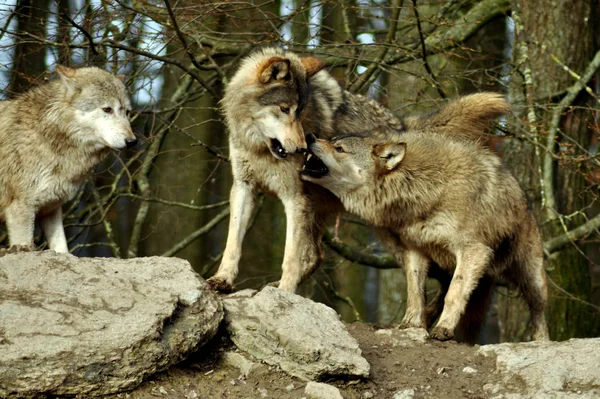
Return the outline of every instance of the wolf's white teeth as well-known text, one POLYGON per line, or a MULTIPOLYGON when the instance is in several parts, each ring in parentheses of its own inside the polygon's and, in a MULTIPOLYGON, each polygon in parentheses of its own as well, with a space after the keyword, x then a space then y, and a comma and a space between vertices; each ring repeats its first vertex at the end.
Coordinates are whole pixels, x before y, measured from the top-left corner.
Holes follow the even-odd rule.
POLYGON ((312 157, 313 155, 312 154, 308 154, 307 158, 306 159, 308 162, 312 157))
POLYGON ((305 170, 306 169, 306 165, 303 165, 302 170, 305 170))

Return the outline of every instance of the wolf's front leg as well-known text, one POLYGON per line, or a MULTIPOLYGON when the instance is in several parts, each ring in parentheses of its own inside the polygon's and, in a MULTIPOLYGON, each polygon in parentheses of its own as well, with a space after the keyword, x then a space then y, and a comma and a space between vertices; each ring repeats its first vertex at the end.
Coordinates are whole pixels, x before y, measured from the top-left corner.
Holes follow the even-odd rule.
POLYGON ((283 262, 282 265, 282 275, 279 285, 280 289, 291 292, 295 292, 299 284, 310 275, 319 264, 321 257, 321 253, 319 245, 321 233, 317 219, 316 214, 312 208, 310 201, 302 194, 282 199, 286 214, 286 237, 283 262))
POLYGON ((40 221, 41 226, 50 249, 60 253, 69 253, 67 241, 64 230, 62 214, 62 210, 60 206, 52 212, 44 216, 40 221))
POLYGON ((216 274, 207 280, 212 288, 220 291, 227 292, 232 290, 234 281, 238 273, 239 269, 238 265, 242 254, 242 243, 248 227, 255 203, 254 188, 246 182, 239 180, 235 180, 232 187, 230 195, 230 215, 228 235, 225 248, 220 266, 216 274))
POLYGON ((10 248, 14 250, 33 250, 34 247, 33 242, 35 215, 35 208, 25 203, 14 203, 14 202, 5 209, 5 220, 8 232, 10 248))
POLYGON ((436 327, 432 330, 430 335, 432 338, 444 341, 454 338, 455 330, 465 310, 470 297, 486 270, 492 257, 492 249, 482 244, 473 244, 457 250, 456 257, 456 267, 445 300, 444 308, 436 327))
POLYGON ((412 249, 405 249, 403 252, 404 269, 407 283, 407 302, 406 311, 399 328, 408 328, 412 327, 421 328, 427 328, 426 298, 425 297, 425 284, 428 273, 429 263, 429 259, 421 253, 412 249))

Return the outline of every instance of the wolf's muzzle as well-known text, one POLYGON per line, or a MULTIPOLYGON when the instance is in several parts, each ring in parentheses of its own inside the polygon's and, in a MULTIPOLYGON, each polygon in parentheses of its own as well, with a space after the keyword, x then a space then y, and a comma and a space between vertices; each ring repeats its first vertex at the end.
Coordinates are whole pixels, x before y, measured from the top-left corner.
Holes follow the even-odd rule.
POLYGON ((276 139, 271 139, 270 148, 271 151, 276 157, 283 158, 287 157, 287 152, 284 148, 280 141, 276 139))
MULTIPOLYGON (((329 172, 329 170, 322 160, 312 153, 310 149, 310 143, 308 146, 309 149, 306 155, 305 162, 301 173, 309 176, 315 178, 320 178, 326 176, 329 172)), ((308 143, 308 136, 307 141, 308 143)))
POLYGON ((133 138, 135 139, 126 139, 125 142, 127 148, 129 149, 135 146, 138 142, 137 138, 133 138))

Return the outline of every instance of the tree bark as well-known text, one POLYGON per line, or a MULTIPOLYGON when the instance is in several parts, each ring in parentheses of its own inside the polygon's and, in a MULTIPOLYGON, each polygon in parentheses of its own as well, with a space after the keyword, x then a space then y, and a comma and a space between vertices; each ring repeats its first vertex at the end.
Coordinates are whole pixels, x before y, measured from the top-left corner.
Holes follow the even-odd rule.
MULTIPOLYGON (((9 92, 12 95, 20 93, 42 82, 43 80, 43 75, 46 71, 46 45, 41 41, 32 40, 30 37, 25 39, 17 39, 13 56, 14 63, 11 82, 9 92)), ((47 35, 45 33, 49 6, 49 1, 20 0, 17 4, 15 11, 17 15, 17 28, 16 30, 18 35, 32 35, 36 37, 43 38, 47 35)))
MULTIPOLYGON (((585 163, 575 158, 590 147, 592 132, 589 128, 594 114, 589 110, 593 104, 589 95, 583 90, 572 104, 577 107, 561 116, 558 135, 548 138, 553 110, 567 89, 576 82, 561 64, 580 74, 585 70, 598 48, 597 35, 598 8, 596 2, 589 1, 539 0, 513 1, 513 15, 515 22, 515 41, 513 56, 518 71, 511 76, 511 96, 515 109, 524 111, 519 117, 527 120, 525 133, 517 127, 512 129, 525 135, 528 140, 508 140, 505 146, 506 162, 520 182, 534 206, 545 239, 550 239, 585 222, 582 214, 560 220, 560 215, 571 215, 592 203, 587 188, 585 163), (550 143, 550 148, 535 147, 536 142, 541 145, 550 143), (549 158, 546 150, 551 151, 556 157, 549 158)), ((551 338, 557 340, 579 337, 597 336, 600 331, 600 319, 596 310, 584 303, 592 300, 590 269, 586 245, 571 246, 547 259, 550 299, 547 314, 551 338)))

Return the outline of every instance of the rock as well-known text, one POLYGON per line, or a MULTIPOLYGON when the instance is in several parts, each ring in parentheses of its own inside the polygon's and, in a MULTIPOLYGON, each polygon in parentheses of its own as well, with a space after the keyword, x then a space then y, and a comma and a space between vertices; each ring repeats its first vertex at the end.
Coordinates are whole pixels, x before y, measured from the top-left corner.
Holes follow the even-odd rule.
POLYGON ((562 342, 535 342, 514 344, 510 343, 482 346, 478 351, 485 356, 496 356, 496 364, 498 369, 503 376, 501 387, 491 385, 485 389, 494 393, 501 392, 498 398, 520 397, 553 398, 600 398, 600 350, 600 337, 592 339, 573 339, 562 342), (521 397, 524 384, 526 391, 521 397))
POLYGON ((186 261, 174 258, 139 258, 127 260, 96 258, 78 258, 71 255, 47 251, 10 254, 0 258, 0 397, 34 397, 38 395, 79 395, 83 397, 113 393, 133 388, 146 377, 179 361, 212 337, 216 332, 222 318, 222 306, 219 300, 197 276, 186 261))
POLYGON ((415 394, 415 390, 411 388, 412 389, 406 389, 398 391, 394 394, 393 399, 411 399, 413 398, 415 394))
POLYGON ((375 334, 389 337, 388 344, 390 344, 394 347, 398 346, 403 347, 412 347, 421 344, 427 343, 429 336, 427 330, 420 328, 408 328, 404 329, 381 329, 376 331, 375 334))
POLYGON ((289 374, 305 380, 312 380, 327 376, 351 376, 368 377, 370 366, 361 355, 361 351, 355 339, 350 335, 334 310, 324 305, 291 293, 286 292, 273 287, 266 287, 259 292, 247 290, 229 296, 223 300, 225 311, 226 328, 236 346, 254 357, 272 365, 276 365, 289 374))
POLYGON ((477 370, 469 366, 467 366, 462 369, 463 374, 464 373, 469 374, 473 374, 477 373, 477 370))
POLYGON ((239 369, 245 379, 256 366, 256 363, 249 360, 241 354, 236 352, 224 352, 222 360, 225 364, 235 368, 239 369))
POLYGON ((309 399, 315 399, 344 399, 343 398, 338 388, 328 384, 315 382, 310 381, 306 386, 305 393, 309 399))

